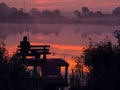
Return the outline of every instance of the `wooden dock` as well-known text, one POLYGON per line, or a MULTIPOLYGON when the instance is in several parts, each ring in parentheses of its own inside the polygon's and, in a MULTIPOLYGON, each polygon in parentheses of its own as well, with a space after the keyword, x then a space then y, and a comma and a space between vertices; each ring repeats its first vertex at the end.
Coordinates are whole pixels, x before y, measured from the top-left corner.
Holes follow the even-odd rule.
MULTIPOLYGON (((31 47, 28 52, 29 53, 25 55, 27 56, 31 56, 33 58, 26 58, 24 62, 22 63, 27 66, 32 66, 34 67, 33 71, 35 74, 33 75, 36 75, 36 73, 41 72, 40 76, 41 78, 41 82, 44 87, 60 88, 63 88, 68 86, 68 70, 69 64, 64 60, 60 58, 47 58, 47 55, 50 54, 49 50, 50 46, 48 45, 31 45, 31 47), (62 71, 61 69, 63 66, 65 70, 64 75, 62 75, 62 71), (40 69, 36 69, 39 67, 40 67, 40 69), (42 56, 44 57, 41 57, 42 56)), ((21 49, 19 45, 18 47, 18 51, 21 57, 22 54, 20 53, 21 49)), ((22 62, 22 57, 21 60, 22 62)))

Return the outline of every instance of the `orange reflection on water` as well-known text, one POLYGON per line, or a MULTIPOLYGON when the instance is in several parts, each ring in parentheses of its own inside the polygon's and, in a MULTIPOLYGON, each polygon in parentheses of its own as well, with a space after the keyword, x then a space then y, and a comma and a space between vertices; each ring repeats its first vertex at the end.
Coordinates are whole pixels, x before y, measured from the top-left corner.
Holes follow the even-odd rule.
MULTIPOLYGON (((81 52, 83 50, 83 46, 77 46, 65 45, 51 44, 50 45, 51 47, 57 49, 55 50, 59 50, 59 54, 60 52, 63 53, 61 52, 68 50, 66 51, 70 51, 71 55, 73 54, 73 55, 77 54, 74 52, 81 52)), ((70 55, 68 58, 68 56, 64 58, 59 55, 51 55, 47 57, 50 58, 61 58, 65 59, 65 62, 66 60, 69 64, 69 73, 71 73, 71 70, 74 69, 74 68, 76 64, 75 60, 73 58, 72 59, 70 55)), ((17 48, 17 45, 12 45, 14 46, 10 46, 8 47, 7 45, 7 50, 10 52, 8 52, 10 56, 14 53, 12 52, 16 52, 17 48)), ((83 64, 83 68, 82 71, 86 73, 89 73, 90 71, 89 67, 88 67, 84 65, 83 64)), ((44 45, 42 43, 38 43, 32 42, 31 45, 44 45)))
POLYGON ((61 50, 75 50, 79 51, 83 50, 83 46, 78 46, 66 45, 61 45, 55 44, 51 44, 51 46, 55 48, 59 48, 61 50))
POLYGON ((84 65, 83 70, 83 72, 88 73, 90 72, 90 68, 88 66, 84 65))

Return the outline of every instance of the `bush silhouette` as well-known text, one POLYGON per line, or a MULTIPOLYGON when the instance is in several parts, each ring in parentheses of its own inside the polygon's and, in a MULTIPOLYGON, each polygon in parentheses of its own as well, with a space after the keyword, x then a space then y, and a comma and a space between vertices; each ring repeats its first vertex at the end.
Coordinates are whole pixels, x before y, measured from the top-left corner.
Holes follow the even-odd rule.
POLYGON ((106 41, 98 42, 93 43, 93 41, 85 51, 84 49, 84 56, 85 62, 90 68, 91 66, 91 70, 88 82, 87 90, 98 90, 96 89, 101 90, 118 90, 120 87, 119 88, 120 76, 120 68, 119 70, 120 66, 120 46, 119 42, 120 38, 118 38, 116 36, 120 35, 119 34, 119 31, 115 31, 114 34, 117 39, 118 41, 118 43, 117 44, 113 44, 109 39, 104 40, 106 41))
POLYGON ((17 55, 17 53, 12 56, 12 58, 10 58, 8 57, 7 50, 6 50, 4 42, 0 42, 0 90, 33 90, 37 88, 42 88, 38 86, 40 86, 40 80, 33 77, 31 77, 31 75, 28 69, 19 61, 19 57, 15 56, 17 55))
POLYGON ((90 37, 90 42, 87 48, 84 49, 83 53, 82 58, 77 60, 76 65, 76 67, 74 68, 70 77, 70 90, 116 90, 120 89, 119 85, 120 79, 120 31, 118 30, 116 30, 113 34, 116 39, 117 39, 117 43, 114 44, 109 38, 107 38, 103 41, 99 42, 93 42, 91 38, 90 37), (83 81, 81 81, 81 77, 78 77, 82 74, 81 69, 81 64, 78 64, 81 62, 79 62, 80 60, 84 62, 82 63, 88 66, 90 70, 89 75, 87 75, 87 78, 83 78, 82 76, 82 79, 86 79, 87 81, 86 85, 83 87, 82 88, 81 83, 83 83, 83 81))

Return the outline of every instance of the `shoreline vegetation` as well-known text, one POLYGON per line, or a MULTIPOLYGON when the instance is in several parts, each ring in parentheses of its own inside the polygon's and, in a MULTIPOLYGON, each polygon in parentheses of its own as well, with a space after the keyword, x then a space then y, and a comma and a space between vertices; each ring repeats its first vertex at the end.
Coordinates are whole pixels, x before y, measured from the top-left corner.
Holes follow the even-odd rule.
POLYGON ((90 44, 89 42, 88 48, 86 48, 83 52, 83 53, 82 57, 80 57, 81 59, 76 60, 76 67, 74 68, 70 77, 70 89, 68 90, 116 90, 120 89, 119 85, 120 79, 120 69, 119 71, 120 63, 120 30, 116 30, 113 32, 113 36, 116 38, 117 42, 115 44, 108 38, 100 42, 96 41, 95 42, 90 39, 90 44), (80 71, 81 67, 81 61, 82 61, 85 63, 83 64, 88 66, 90 70, 86 77, 86 75, 80 71), (83 83, 86 79, 86 82, 85 87, 83 83))
MULTIPOLYGON (((91 20, 86 21, 88 20, 81 18, 83 19, 77 20, 68 20, 64 21, 66 20, 60 21, 33 21, 35 20, 27 22, 27 24, 74 24, 79 25, 77 24, 84 25, 116 25, 116 26, 120 25, 118 20, 105 20, 95 19, 91 18, 91 20)), ((0 22, 0 24, 7 24, 5 23, 10 24, 25 24, 26 22, 27 21, 22 21, 16 20, 18 21, 8 21, 0 22)), ((119 19, 118 17, 117 19, 119 19)))
MULTIPOLYGON (((120 23, 116 20, 117 21, 105 20, 97 20, 97 19, 95 20, 91 20, 87 21, 82 19, 80 20, 76 20, 62 21, 31 21, 26 23, 31 24, 74 24, 87 25, 114 25, 118 26, 119 24, 120 23)), ((5 21, 7 22, 3 21, 5 22, 0 22, 2 24, 24 24, 27 22, 21 21, 17 21, 19 20, 10 22, 5 21)))

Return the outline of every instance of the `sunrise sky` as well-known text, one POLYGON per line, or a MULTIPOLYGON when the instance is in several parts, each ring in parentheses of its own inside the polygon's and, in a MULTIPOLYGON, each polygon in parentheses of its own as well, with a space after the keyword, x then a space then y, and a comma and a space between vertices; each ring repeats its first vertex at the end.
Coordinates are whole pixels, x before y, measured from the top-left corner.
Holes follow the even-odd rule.
POLYGON ((81 7, 86 6, 89 8, 91 9, 89 10, 97 11, 95 10, 100 10, 104 12, 111 12, 111 9, 112 11, 115 7, 120 6, 120 0, 4 0, 0 0, 0 2, 5 2, 7 4, 12 7, 23 8, 23 1, 25 1, 26 5, 26 8, 29 10, 34 7, 34 8, 38 8, 40 10, 50 9, 49 10, 59 9, 63 11, 70 11, 77 10, 81 10, 81 7))
MULTIPOLYGON (((86 26, 88 27, 72 25, 73 27, 68 26, 58 25, 58 27, 50 25, 46 26, 49 28, 44 28, 44 26, 40 25, 42 26, 38 25, 40 26, 36 26, 32 29, 31 29, 32 27, 29 29, 33 30, 37 28, 40 29, 36 31, 32 31, 35 32, 33 33, 38 32, 36 33, 41 32, 45 30, 47 30, 46 36, 42 36, 36 37, 37 39, 33 41, 39 41, 43 40, 43 43, 48 42, 46 43, 50 43, 57 48, 64 49, 66 50, 70 48, 76 50, 76 48, 79 50, 81 50, 81 46, 86 45, 86 42, 88 42, 88 37, 90 36, 91 38, 91 35, 94 36, 93 38, 98 36, 99 35, 95 36, 94 35, 98 34, 103 36, 100 36, 100 38, 104 36, 106 36, 102 34, 105 34, 104 27, 92 27, 86 26), (59 33, 59 35, 54 35, 55 32, 59 33), (70 32, 71 29, 74 32, 70 32), (47 33, 50 33, 49 36, 47 33), (58 46, 58 45, 62 45, 63 46, 58 46), (91 28, 91 30, 88 29, 91 28), (93 33, 94 31, 95 33, 95 34, 93 33), (80 39, 82 40, 77 40, 80 39), (68 31, 69 29, 69 33, 68 31), (70 37, 71 39, 69 39, 70 37), (72 39, 72 43, 71 42, 72 39), (73 47, 74 45, 75 47, 73 47), (65 28, 62 28, 63 27, 65 28), (53 30, 54 29, 56 30, 53 30), (54 31, 51 31, 52 30, 54 31), (79 31, 80 30, 82 31, 79 31)), ((45 9, 52 10, 59 9, 63 11, 73 11, 77 9, 78 10, 82 10, 80 9, 84 6, 87 6, 90 10, 95 11, 100 10, 106 12, 110 12, 115 8, 119 6, 120 6, 120 0, 0 0, 0 2, 4 2, 5 3, 9 6, 11 7, 22 8, 24 7, 24 3, 25 1, 26 9, 30 10, 32 8, 38 8, 40 10, 47 10, 45 9)), ((9 36, 8 32, 9 33, 13 33, 12 32, 16 33, 21 31, 26 29, 20 29, 19 31, 19 28, 16 30, 16 27, 13 25, 15 28, 11 29, 11 30, 8 28, 8 30, 4 27, 6 27, 6 25, 1 25, 1 28, 3 28, 3 30, 2 34, 1 32, 0 35, 3 36, 9 36), (3 31, 4 33, 3 35, 3 31)), ((18 38, 18 42, 19 41, 22 39, 20 38, 18 38)), ((116 27, 111 29, 112 30, 113 30, 117 27, 115 26, 116 27)), ((109 29, 105 29, 105 30, 109 30, 109 29)), ((7 42, 10 41, 9 39, 7 42)), ((44 31, 43 34, 45 34, 44 31)), ((20 36, 22 37, 24 35, 20 36)), ((17 42, 16 42, 17 44, 19 43, 17 42)), ((32 34, 31 36, 33 36, 32 34)), ((15 39, 14 41, 16 41, 15 39)), ((35 39, 35 36, 34 37, 35 39)))
MULTIPOLYGON (((113 41, 115 41, 113 37, 112 33, 114 30, 120 28, 117 26, 113 26, 105 25, 107 26, 101 25, 82 25, 76 24, 78 25, 72 24, 74 25, 54 24, 44 24, 46 25, 41 24, 37 24, 37 25, 34 24, 30 25, 32 24, 28 25, 30 33, 30 38, 31 44, 50 44, 51 46, 51 50, 52 52, 56 52, 61 54, 65 54, 79 56, 83 53, 83 47, 87 46, 89 41, 88 38, 91 37, 94 41, 98 41, 105 40, 103 39, 107 36, 113 41)), ((24 8, 24 3, 25 1, 26 9, 29 10, 32 8, 36 8, 40 10, 40 11, 45 10, 52 10, 59 9, 64 12, 74 12, 72 11, 77 10, 81 11, 81 8, 85 6, 86 6, 92 11, 97 11, 99 10, 103 12, 111 13, 113 9, 120 6, 120 0, 0 0, 0 4, 2 2, 6 3, 9 7, 24 8)), ((12 54, 17 50, 17 46, 22 39, 23 36, 27 34, 25 33, 26 29, 25 24, 18 25, 20 24, 0 24, 0 37, 5 37, 3 38, 6 44, 8 50, 10 54, 12 54)), ((61 57, 64 58, 64 55, 61 57)))

